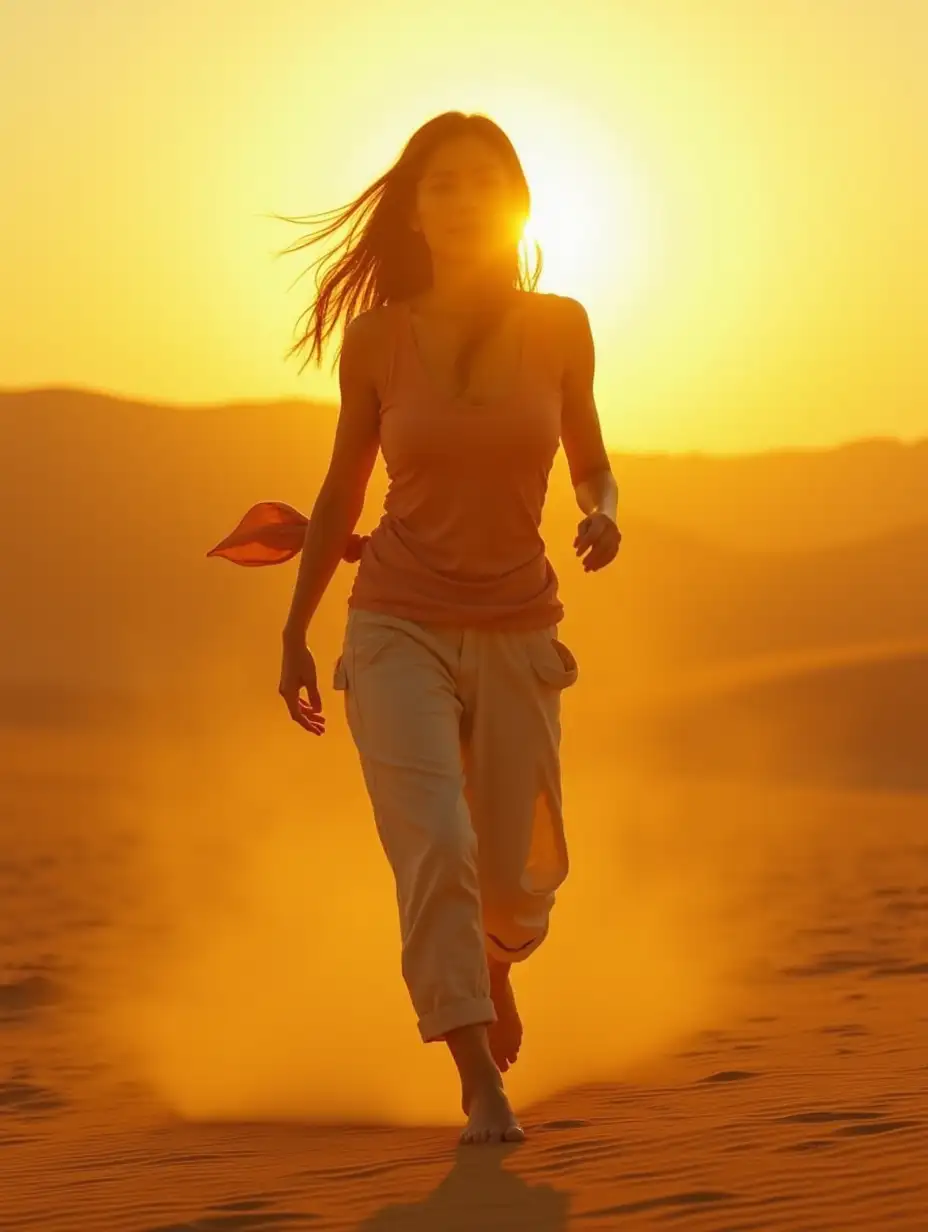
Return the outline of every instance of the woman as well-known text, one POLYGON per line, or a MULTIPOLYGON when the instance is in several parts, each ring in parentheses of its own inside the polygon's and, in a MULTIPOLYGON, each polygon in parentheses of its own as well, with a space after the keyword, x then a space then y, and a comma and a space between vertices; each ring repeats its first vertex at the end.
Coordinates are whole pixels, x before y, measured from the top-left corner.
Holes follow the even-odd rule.
POLYGON ((504 1092, 502 1075, 517 1058, 523 1032, 510 982, 510 967, 533 953, 546 937, 554 895, 569 869, 561 815, 559 694, 577 678, 576 662, 555 634, 563 612, 539 527, 550 467, 562 440, 582 518, 574 545, 586 571, 597 571, 615 558, 621 537, 616 525, 617 492, 593 399, 594 351, 587 314, 574 299, 536 292, 540 263, 528 274, 520 258, 520 240, 531 202, 524 172, 509 138, 484 116, 451 112, 434 117, 414 134, 393 167, 298 248, 328 237, 350 223, 346 238, 332 251, 299 343, 317 363, 338 320, 346 318, 339 364, 341 403, 331 462, 309 519, 276 501, 253 506, 235 532, 210 552, 244 564, 274 563, 303 551, 283 640, 280 692, 293 719, 312 734, 325 730, 316 666, 306 641, 309 625, 340 559, 360 559, 333 687, 342 691, 380 838, 395 875, 402 936, 402 968, 424 1041, 444 1040, 461 1076, 466 1142, 518 1141, 525 1137, 504 1092), (382 519, 368 539, 353 535, 379 448, 391 479, 382 519))

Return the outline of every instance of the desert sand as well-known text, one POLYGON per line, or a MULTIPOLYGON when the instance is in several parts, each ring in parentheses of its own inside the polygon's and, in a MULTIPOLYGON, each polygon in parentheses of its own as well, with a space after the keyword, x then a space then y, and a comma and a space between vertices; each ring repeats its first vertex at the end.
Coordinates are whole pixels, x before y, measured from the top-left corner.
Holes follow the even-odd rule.
MULTIPOLYGON (((562 633, 581 664, 581 682, 565 697, 564 776, 572 865, 546 946, 514 976, 527 1036, 509 1087, 529 1136, 518 1148, 456 1148, 459 1118, 450 1061, 418 1043, 400 975, 392 891, 336 696, 324 687, 331 730, 317 742, 291 724, 276 693, 277 631, 293 569, 241 570, 203 556, 253 500, 275 497, 308 508, 325 455, 305 408, 159 408, 48 390, 0 399, 4 581, 0 647, 0 1228, 63 1232, 250 1232, 275 1229, 559 1231, 674 1226, 730 1231, 928 1229, 928 459, 925 448, 863 443, 845 451, 746 459, 634 459, 619 565, 598 579, 578 577, 568 550, 576 516, 556 475, 547 532, 569 610, 562 633), (853 488, 869 447, 887 496, 879 502, 853 488), (850 514, 816 509, 825 488, 854 504, 850 514), (791 532, 778 540, 776 491, 791 532)), ((337 652, 350 569, 344 566, 325 605, 316 646, 323 686, 337 652)))

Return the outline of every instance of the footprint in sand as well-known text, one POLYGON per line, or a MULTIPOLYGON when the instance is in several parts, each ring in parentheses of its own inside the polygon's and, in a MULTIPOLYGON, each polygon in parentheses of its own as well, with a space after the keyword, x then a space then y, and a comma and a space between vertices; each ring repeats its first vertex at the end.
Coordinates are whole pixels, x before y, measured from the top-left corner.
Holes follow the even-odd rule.
POLYGON ((538 1129, 551 1130, 564 1130, 588 1127, 592 1125, 592 1121, 580 1119, 575 1120, 569 1119, 553 1120, 541 1123, 537 1127, 538 1129))
POLYGON ((56 1112, 66 1106, 66 1101, 50 1089, 20 1079, 14 1079, 0 1083, 0 1112, 6 1112, 15 1116, 30 1117, 48 1115, 56 1112))
POLYGON ((310 1213, 271 1211, 269 1201, 262 1198, 250 1198, 231 1201, 217 1204, 211 1208, 209 1213, 186 1222, 147 1228, 144 1232, 272 1232, 284 1228, 297 1231, 314 1227, 317 1217, 310 1213))
POLYGON ((720 1071, 709 1075, 699 1080, 699 1085, 725 1083, 749 1080, 755 1078, 760 1077, 760 1073, 749 1071, 731 1070, 729 1071, 720 1071))
POLYGON ((791 1151, 808 1151, 822 1149, 836 1145, 834 1139, 838 1138, 871 1136, 918 1128, 922 1122, 911 1120, 888 1121, 882 1112, 858 1110, 811 1110, 777 1118, 778 1123, 805 1125, 837 1125, 830 1139, 812 1139, 788 1145, 780 1149, 791 1151))
POLYGON ((668 1208, 680 1208, 715 1205, 734 1200, 736 1195, 723 1191, 693 1191, 659 1196, 630 1203, 623 1204, 584 1213, 587 1218, 611 1216, 631 1215, 668 1208))
POLYGON ((59 1003, 62 998, 62 989, 57 983, 43 976, 33 974, 20 979, 0 984, 0 1019, 8 1017, 20 1017, 36 1009, 59 1003))
POLYGON ((886 1121, 846 1125, 835 1131, 835 1136, 847 1137, 854 1136, 868 1136, 919 1128, 922 1123, 916 1120, 902 1120, 893 1122, 886 1121))

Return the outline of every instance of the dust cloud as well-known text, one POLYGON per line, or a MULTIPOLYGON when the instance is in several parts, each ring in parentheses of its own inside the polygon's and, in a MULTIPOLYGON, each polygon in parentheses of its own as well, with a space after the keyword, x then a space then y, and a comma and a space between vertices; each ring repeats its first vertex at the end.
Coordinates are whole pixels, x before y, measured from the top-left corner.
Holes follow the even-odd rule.
MULTIPOLYGON (((272 688, 263 699, 236 694, 218 667, 203 666, 200 681, 188 681, 182 726, 161 731, 157 722, 131 755, 137 790, 123 802, 121 823, 132 841, 130 904, 113 926, 108 968, 94 976, 109 1049, 173 1111, 188 1118, 294 1118, 326 1122, 449 1123, 461 1120, 454 1071, 444 1047, 421 1045, 400 971, 398 922, 391 874, 378 842, 337 693, 324 691, 330 730, 318 740, 293 725, 272 688)), ((578 689, 565 700, 565 809, 572 864, 543 949, 512 973, 526 1029, 522 1056, 506 1082, 518 1107, 582 1081, 614 1080, 701 1028, 719 1024, 742 1003, 756 963, 762 962, 773 919, 758 888, 764 875, 797 841, 797 822, 769 792, 730 783, 647 778, 619 768, 604 752, 602 726, 578 689)))

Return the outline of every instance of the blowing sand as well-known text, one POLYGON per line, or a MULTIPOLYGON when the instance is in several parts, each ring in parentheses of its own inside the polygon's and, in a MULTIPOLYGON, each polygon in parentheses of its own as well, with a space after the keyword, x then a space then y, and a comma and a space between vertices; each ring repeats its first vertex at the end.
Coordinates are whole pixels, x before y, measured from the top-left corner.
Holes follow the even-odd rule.
MULTIPOLYGON (((307 507, 320 482, 334 421, 304 405, 172 407, 133 404, 85 391, 49 390, 0 395, 0 506, 6 586, 0 606, 0 1220, 1 1232, 253 1232, 280 1229, 547 1232, 660 1226, 792 1232, 928 1232, 928 508, 928 443, 861 442, 840 450, 729 457, 617 457, 625 537, 618 567, 585 578, 569 550, 578 518, 564 466, 555 469, 545 532, 568 612, 563 636, 579 658, 582 679, 565 703, 565 812, 572 866, 544 946, 514 978, 527 1035, 507 1085, 530 1136, 518 1149, 455 1149, 460 1117, 452 1067, 440 1048, 421 1046, 400 974, 395 901, 342 717, 328 689, 329 733, 317 742, 291 724, 276 693, 280 627, 294 570, 247 571, 203 557, 252 501, 267 496, 307 507)), ((335 577, 312 642, 325 680, 338 649, 351 570, 335 577)), ((359 530, 379 515, 381 474, 359 530)))
MULTIPOLYGON (((6 729, 3 740, 0 891, 0 1228, 46 1232, 242 1232, 267 1229, 537 1232, 670 1226, 716 1229, 924 1230, 928 1225, 928 808, 925 796, 666 779, 640 780, 596 771, 580 739, 568 739, 573 867, 548 944, 515 978, 527 1036, 509 1085, 529 1137, 519 1148, 456 1148, 459 1118, 450 1061, 418 1043, 399 975, 392 891, 344 741, 335 733, 311 798, 266 783, 265 755, 225 725, 226 742, 124 737, 63 729, 6 729)), ((311 755, 286 731, 296 766, 311 755)))

